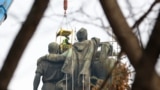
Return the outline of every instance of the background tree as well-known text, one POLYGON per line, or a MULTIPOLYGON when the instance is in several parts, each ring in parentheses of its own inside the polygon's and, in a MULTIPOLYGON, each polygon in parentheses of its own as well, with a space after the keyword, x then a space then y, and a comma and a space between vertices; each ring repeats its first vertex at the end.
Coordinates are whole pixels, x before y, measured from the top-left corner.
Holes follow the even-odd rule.
MULTIPOLYGON (((160 17, 160 13, 158 16, 154 27, 148 43, 145 49, 143 49, 140 45, 138 40, 134 33, 132 32, 132 28, 130 27, 129 26, 124 17, 118 5, 116 0, 100 0, 101 3, 108 20, 116 37, 118 41, 121 46, 122 50, 126 53, 131 63, 135 69, 136 73, 135 78, 135 80, 132 87, 132 90, 159 90, 160 78, 156 72, 155 69, 155 65, 159 56, 160 50, 160 42, 158 39, 160 35, 159 28, 160 30, 160 21, 159 23, 160 17)), ((156 1, 153 3, 157 3, 160 1, 156 1)), ((139 22, 141 21, 143 20, 139 20, 139 22)))

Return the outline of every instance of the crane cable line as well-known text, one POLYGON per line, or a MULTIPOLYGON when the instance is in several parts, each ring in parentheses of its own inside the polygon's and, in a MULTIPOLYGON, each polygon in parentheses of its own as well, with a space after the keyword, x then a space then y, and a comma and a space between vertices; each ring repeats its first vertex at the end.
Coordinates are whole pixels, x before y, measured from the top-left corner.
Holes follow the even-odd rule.
MULTIPOLYGON (((59 29, 62 30, 70 30, 71 28, 72 31, 71 42, 73 45, 73 40, 72 42, 73 38, 76 38, 72 35, 75 34, 75 30, 74 32, 73 29, 68 21, 67 13, 68 5, 68 0, 64 0, 63 3, 64 15, 62 21, 61 21, 59 29)), ((72 68, 72 74, 71 72, 72 76, 71 74, 72 78, 72 81, 71 79, 72 83, 72 90, 76 89, 75 88, 75 84, 74 86, 75 81, 74 78, 75 80, 74 70, 74 66, 75 68, 73 59, 72 60, 71 68, 72 66, 71 70, 72 68)), ((68 88, 68 81, 70 77, 70 75, 66 73, 65 75, 66 81, 66 88, 65 89, 67 90, 68 88)), ((82 89, 85 90, 85 88, 86 88, 84 84, 85 84, 85 77, 83 74, 82 79, 82 89)), ((89 90, 90 90, 90 76, 88 82, 89 82, 88 86, 89 84, 89 90)), ((60 37, 60 43, 62 41, 60 37)), ((72 53, 71 55, 72 59, 73 57, 72 53)), ((73 52, 71 48, 71 54, 72 52, 73 52)), ((57 42, 57 39, 56 40, 57 42)))

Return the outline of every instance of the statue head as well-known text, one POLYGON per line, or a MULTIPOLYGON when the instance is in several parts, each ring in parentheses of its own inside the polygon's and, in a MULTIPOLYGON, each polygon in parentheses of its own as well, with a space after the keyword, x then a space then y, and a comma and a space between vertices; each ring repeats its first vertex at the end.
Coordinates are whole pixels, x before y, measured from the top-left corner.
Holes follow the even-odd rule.
POLYGON ((77 34, 77 38, 79 42, 86 40, 87 40, 88 34, 87 35, 87 30, 85 28, 81 28, 77 33, 76 36, 77 34))
POLYGON ((50 53, 57 54, 59 51, 59 45, 55 42, 51 42, 50 44, 49 42, 48 49, 49 54, 50 53))

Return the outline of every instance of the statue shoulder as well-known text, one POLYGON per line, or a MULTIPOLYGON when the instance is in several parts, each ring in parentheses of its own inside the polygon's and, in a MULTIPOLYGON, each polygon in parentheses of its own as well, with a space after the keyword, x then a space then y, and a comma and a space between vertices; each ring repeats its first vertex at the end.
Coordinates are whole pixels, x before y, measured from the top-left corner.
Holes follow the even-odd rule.
POLYGON ((41 56, 37 61, 37 65, 38 65, 44 61, 46 60, 47 55, 43 55, 45 56, 41 56))
POLYGON ((63 62, 65 59, 67 54, 65 53, 63 54, 50 54, 46 56, 46 59, 51 62, 63 62))
POLYGON ((101 43, 100 42, 100 38, 94 37, 90 39, 95 42, 97 44, 101 43))

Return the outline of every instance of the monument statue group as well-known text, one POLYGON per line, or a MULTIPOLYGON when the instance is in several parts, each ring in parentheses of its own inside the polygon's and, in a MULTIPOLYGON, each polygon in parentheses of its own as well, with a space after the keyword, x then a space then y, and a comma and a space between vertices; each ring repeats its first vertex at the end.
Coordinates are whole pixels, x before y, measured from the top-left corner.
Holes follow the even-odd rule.
MULTIPOLYGON (((128 78, 129 72, 125 65, 119 62, 114 58, 110 58, 108 57, 112 55, 113 51, 113 47, 112 46, 109 42, 105 42, 101 43, 99 38, 93 37, 92 39, 88 40, 88 36, 87 31, 85 28, 81 28, 76 34, 78 41, 79 42, 76 42, 69 48, 63 52, 60 51, 60 45, 59 45, 55 42, 51 42, 48 46, 48 50, 49 54, 43 56, 38 59, 37 64, 37 68, 35 72, 35 77, 33 83, 33 90, 38 90, 38 87, 42 76, 42 79, 43 85, 41 90, 101 90, 125 90, 130 88, 128 84, 128 78), (99 46, 102 49, 98 50, 99 46)), ((71 44, 66 40, 64 40, 63 44, 71 44)))

